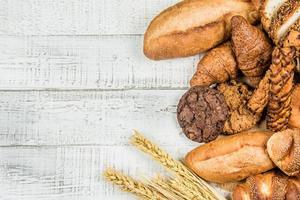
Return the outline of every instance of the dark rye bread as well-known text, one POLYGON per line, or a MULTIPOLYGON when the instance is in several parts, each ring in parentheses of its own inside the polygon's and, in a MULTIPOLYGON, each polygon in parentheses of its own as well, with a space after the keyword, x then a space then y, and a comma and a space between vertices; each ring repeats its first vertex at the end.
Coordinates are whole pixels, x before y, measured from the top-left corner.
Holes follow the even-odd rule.
POLYGON ((144 36, 144 53, 148 58, 156 60, 180 57, 184 57, 198 54, 214 47, 221 43, 230 37, 230 20, 233 15, 240 15, 247 19, 251 24, 257 21, 259 17, 257 12, 250 0, 232 0, 228 1, 220 0, 185 0, 165 10, 152 20, 144 36))

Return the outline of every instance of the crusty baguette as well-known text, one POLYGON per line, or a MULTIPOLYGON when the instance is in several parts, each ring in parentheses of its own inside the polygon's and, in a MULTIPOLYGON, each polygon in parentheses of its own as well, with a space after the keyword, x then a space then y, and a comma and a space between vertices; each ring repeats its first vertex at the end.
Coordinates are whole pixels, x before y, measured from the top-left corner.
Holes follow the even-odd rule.
POLYGON ((273 162, 285 173, 289 176, 295 176, 300 175, 300 129, 288 129, 283 131, 275 133, 275 134, 271 136, 271 137, 267 143, 267 147, 268 153, 273 162))
POLYGON ((185 162, 189 168, 205 180, 218 183, 222 183, 242 180, 249 176, 261 173, 271 169, 275 166, 270 159, 266 151, 266 144, 271 134, 270 132, 256 131, 258 132, 246 132, 221 138, 209 143, 202 145, 188 153, 185 158, 185 162))
POLYGON ((247 19, 250 23, 254 23, 258 18, 258 14, 250 0, 201 0, 185 0, 167 9, 154 18, 147 30, 144 37, 144 53, 148 58, 156 60, 180 57, 184 57, 198 54, 218 45, 230 36, 230 20, 233 15, 240 15, 247 19))

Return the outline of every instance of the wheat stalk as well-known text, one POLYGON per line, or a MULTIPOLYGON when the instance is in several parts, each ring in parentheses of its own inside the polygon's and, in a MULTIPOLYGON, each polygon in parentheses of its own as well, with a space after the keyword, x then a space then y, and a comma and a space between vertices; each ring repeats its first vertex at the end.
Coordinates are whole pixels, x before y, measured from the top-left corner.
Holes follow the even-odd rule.
POLYGON ((169 199, 165 197, 147 185, 143 183, 121 173, 113 169, 109 168, 103 174, 106 179, 116 185, 120 186, 123 191, 129 192, 136 195, 137 196, 141 199, 156 200, 167 200, 169 199))
POLYGON ((195 189, 204 199, 211 200, 217 200, 215 199, 225 200, 225 198, 220 195, 202 179, 194 175, 183 163, 172 158, 168 153, 161 149, 143 136, 138 132, 134 130, 134 134, 131 139, 131 143, 139 149, 144 152, 152 156, 152 158, 160 163, 167 169, 175 174, 179 178, 185 180, 181 182, 187 187, 191 187, 191 189, 195 189))

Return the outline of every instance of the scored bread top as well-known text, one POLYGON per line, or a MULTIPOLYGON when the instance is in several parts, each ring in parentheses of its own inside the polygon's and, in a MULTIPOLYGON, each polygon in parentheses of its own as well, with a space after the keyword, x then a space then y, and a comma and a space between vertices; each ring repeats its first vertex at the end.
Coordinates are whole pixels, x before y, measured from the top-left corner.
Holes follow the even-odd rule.
POLYGON ((255 174, 261 173, 272 169, 274 165, 266 152, 266 145, 267 141, 272 134, 271 132, 258 131, 254 132, 247 132, 225 137, 203 145, 190 152, 185 158, 185 162, 189 168, 193 170, 194 172, 205 180, 220 183, 238 181, 255 174))
POLYGON ((221 138, 218 139, 200 146, 188 153, 187 157, 186 155, 186 159, 193 157, 193 155, 197 154, 196 160, 194 158, 194 161, 200 161, 206 160, 219 156, 221 156, 232 153, 246 146, 255 146, 262 147, 266 146, 266 144, 267 140, 271 137, 272 133, 267 131, 256 131, 254 132, 245 132, 221 138))
POLYGON ((240 15, 247 19, 252 24, 258 20, 259 15, 250 0, 232 0, 228 1, 220 0, 185 0, 165 10, 152 20, 145 33, 144 38, 144 53, 148 58, 156 60, 190 56, 198 54, 214 47, 220 44, 230 37, 230 18, 235 15, 240 15))
POLYGON ((248 3, 250 1, 240 0, 232 0, 228 1, 220 0, 187 0, 179 3, 167 9, 154 18, 148 28, 146 34, 148 34, 149 39, 169 34, 175 32, 184 32, 191 28, 200 27, 215 22, 219 20, 227 14, 231 13, 233 10, 236 14, 245 15, 243 16, 250 20, 245 11, 249 11, 253 10, 253 5, 248 3))

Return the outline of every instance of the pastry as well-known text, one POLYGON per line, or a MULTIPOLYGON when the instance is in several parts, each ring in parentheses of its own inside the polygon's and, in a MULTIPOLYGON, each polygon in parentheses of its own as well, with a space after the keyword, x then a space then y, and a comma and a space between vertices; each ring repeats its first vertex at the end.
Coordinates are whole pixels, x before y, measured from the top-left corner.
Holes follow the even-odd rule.
POLYGON ((272 51, 272 47, 270 42, 266 35, 262 31, 256 27, 248 23, 247 20, 240 16, 235 16, 231 18, 232 30, 232 42, 233 50, 235 54, 238 65, 238 67, 249 80, 251 84, 256 86, 262 78, 266 70, 269 66, 271 58, 272 51))
POLYGON ((245 84, 239 83, 235 81, 229 81, 231 82, 221 84, 217 87, 220 92, 224 95, 226 103, 229 109, 229 115, 224 125, 223 132, 226 134, 232 134, 247 130, 253 127, 259 120, 261 116, 260 113, 254 113, 249 110, 246 105, 251 96, 251 92, 245 84))
POLYGON ((224 96, 217 90, 207 87, 196 86, 189 89, 182 97, 179 102, 177 110, 177 117, 179 124, 186 136, 190 139, 194 141, 201 142, 208 142, 214 140, 222 132, 225 121, 228 116, 228 108, 225 102, 224 96))
POLYGON ((156 60, 179 57, 184 57, 198 54, 214 47, 220 44, 224 41, 229 38, 231 29, 230 20, 233 15, 240 15, 246 18, 250 23, 254 23, 258 20, 259 16, 250 0, 232 0, 228 1, 220 0, 185 0, 165 10, 152 20, 144 36, 144 53, 148 58, 156 60))
POLYGON ((255 176, 252 176, 247 179, 245 183, 239 185, 234 189, 232 197, 233 200, 300 200, 300 178, 290 178, 281 173, 277 171, 271 171, 263 174, 259 174, 255 176))
POLYGON ((196 73, 193 76, 189 84, 192 86, 200 85, 198 86, 208 86, 215 83, 222 83, 227 81, 231 79, 236 79, 238 72, 237 64, 232 50, 231 43, 227 42, 207 52, 203 57, 198 64, 196 73))
POLYGON ((267 106, 269 99, 270 77, 270 71, 267 71, 264 77, 259 83, 259 84, 255 90, 247 103, 247 106, 248 108, 251 112, 259 114, 263 112, 264 108, 267 106))
POLYGON ((267 147, 268 153, 273 162, 285 173, 289 176, 295 176, 300 175, 300 129, 288 129, 283 131, 275 133, 269 140, 267 143, 267 147))
POLYGON ((223 137, 209 143, 200 146, 188 153, 185 158, 185 162, 189 168, 202 178, 208 181, 219 183, 229 182, 242 180, 252 175, 258 174, 272 169, 274 165, 270 159, 266 151, 266 144, 272 133, 268 132, 256 131, 258 132, 244 132, 229 136, 223 137))

